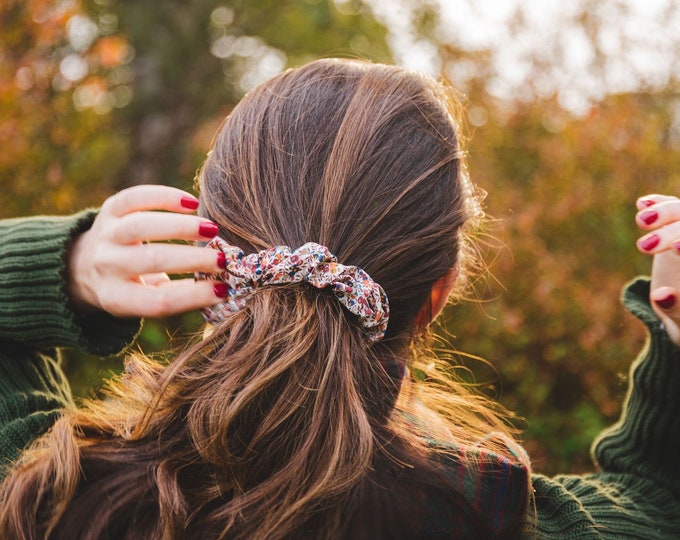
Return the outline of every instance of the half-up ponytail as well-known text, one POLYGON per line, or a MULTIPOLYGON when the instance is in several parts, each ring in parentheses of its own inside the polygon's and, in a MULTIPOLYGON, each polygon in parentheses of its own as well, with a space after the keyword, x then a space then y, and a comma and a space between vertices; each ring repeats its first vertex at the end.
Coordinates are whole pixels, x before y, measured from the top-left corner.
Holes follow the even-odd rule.
POLYGON ((351 61, 321 60, 282 74, 249 93, 224 122, 199 177, 202 213, 220 225, 219 236, 248 255, 280 245, 295 249, 311 241, 325 246, 344 264, 363 268, 386 292, 391 313, 384 340, 368 341, 359 317, 345 309, 329 289, 317 289, 306 283, 277 284, 253 288, 247 300, 167 366, 139 357, 131 358, 121 379, 109 385, 107 401, 91 401, 64 416, 63 423, 26 452, 3 484, 0 536, 23 539, 52 530, 52 538, 108 538, 351 539, 444 537, 509 538, 517 536, 526 504, 526 466, 501 417, 485 400, 434 369, 434 362, 413 346, 417 315, 427 304, 433 285, 456 265, 464 271, 464 227, 479 212, 478 203, 464 171, 455 121, 445 89, 435 81, 400 68, 351 61), (489 453, 500 456, 502 478, 520 482, 515 510, 489 521, 466 490, 472 473, 479 468, 480 489, 486 489, 496 465, 489 453), (49 437, 60 436, 65 425, 69 448, 77 449, 78 466, 56 467, 49 437), (409 377, 409 367, 420 367, 427 360, 425 384, 409 377), (510 478, 508 471, 517 464, 520 475, 510 478), (23 532, 26 522, 37 523, 30 533, 23 532))
POLYGON ((377 402, 376 397, 385 395, 385 385, 393 385, 367 346, 361 329, 350 321, 332 295, 299 285, 263 288, 254 294, 245 308, 216 328, 210 336, 185 355, 187 365, 173 377, 178 394, 169 398, 173 402, 187 402, 187 430, 202 461, 212 468, 220 503, 214 512, 216 521, 228 524, 227 538, 294 538, 303 530, 312 516, 324 522, 328 538, 336 538, 350 494, 370 467, 375 447, 373 430, 377 421, 388 412, 386 404, 377 402))

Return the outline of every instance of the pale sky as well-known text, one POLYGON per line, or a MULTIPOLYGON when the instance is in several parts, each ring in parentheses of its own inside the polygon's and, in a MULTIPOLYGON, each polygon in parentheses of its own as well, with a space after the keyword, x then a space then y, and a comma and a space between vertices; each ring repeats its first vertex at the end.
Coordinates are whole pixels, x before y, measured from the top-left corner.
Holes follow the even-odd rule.
MULTIPOLYGON (((531 66, 529 58, 542 57, 547 65, 545 76, 538 80, 538 91, 548 94, 558 88, 563 105, 576 112, 586 109, 590 99, 597 99, 610 92, 630 91, 662 85, 673 74, 680 79, 680 0, 600 0, 596 3, 585 0, 437 0, 441 6, 443 24, 438 30, 438 39, 473 49, 493 49, 495 78, 490 89, 500 97, 521 93, 531 66), (575 19, 584 4, 594 6, 590 12, 599 29, 597 40, 601 53, 602 68, 596 77, 588 68, 597 58, 582 25, 575 19), (515 14, 520 5, 527 30, 519 35, 511 35, 509 21, 515 14)), ((409 67, 436 73, 440 67, 434 48, 427 43, 415 42, 409 27, 409 10, 413 3, 408 0, 370 0, 378 17, 391 28, 391 42, 397 61, 409 67)), ((451 80, 464 78, 464 73, 450 73, 451 80)))

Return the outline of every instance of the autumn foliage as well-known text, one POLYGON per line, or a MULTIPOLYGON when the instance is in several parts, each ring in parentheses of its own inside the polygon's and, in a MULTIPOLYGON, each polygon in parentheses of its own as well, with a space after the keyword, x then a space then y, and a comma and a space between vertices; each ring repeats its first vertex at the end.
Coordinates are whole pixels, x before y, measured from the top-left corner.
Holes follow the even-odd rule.
MULTIPOLYGON (((466 376, 526 419, 525 442, 538 470, 545 472, 575 472, 591 468, 587 448, 594 435, 619 415, 628 366, 645 338, 641 325, 621 309, 618 299, 623 283, 649 269, 649 261, 635 251, 634 200, 648 192, 676 193, 680 182, 680 119, 675 82, 647 91, 610 95, 593 102, 588 112, 567 110, 556 94, 502 99, 489 93, 490 71, 485 53, 456 50, 441 42, 444 70, 466 94, 469 169, 473 180, 488 192, 488 222, 478 238, 490 270, 475 280, 471 295, 476 299, 447 309, 440 332, 443 347, 460 351, 453 359, 470 370, 466 376), (470 80, 454 80, 450 67, 472 62, 479 68, 470 80)), ((133 183, 158 182, 188 188, 222 117, 248 88, 287 66, 325 55, 356 56, 389 61, 388 32, 369 8, 370 2, 322 0, 286 3, 264 0, 253 2, 169 2, 11 0, 0 5, 0 186, 0 218, 39 212, 66 213, 101 202, 109 193, 133 183)), ((105 365, 84 356, 71 355, 69 366, 77 393, 89 393, 107 367, 119 368, 119 360, 105 365)), ((197 317, 148 324, 140 342, 147 351, 162 349, 179 326, 197 327, 197 317)), ((426 31, 432 25, 431 16, 417 20, 426 31)))
POLYGON ((636 275, 649 272, 650 261, 636 251, 634 243, 640 234, 633 221, 636 198, 649 192, 674 193, 680 185, 680 140, 673 119, 674 95, 614 95, 595 105, 585 117, 573 118, 552 100, 520 105, 510 112, 489 106, 487 123, 475 133, 469 148, 471 174, 488 192, 488 210, 496 220, 488 225, 501 246, 489 253, 493 278, 476 286, 482 301, 455 307, 450 314, 447 328, 459 338, 454 341, 456 348, 482 356, 501 373, 500 400, 527 418, 526 444, 539 470, 578 471, 591 466, 586 450, 595 434, 619 415, 629 363, 643 343, 643 326, 623 310, 619 301, 621 287, 636 275))
POLYGON ((115 38, 119 50, 128 48, 124 38, 101 36, 97 27, 74 2, 51 2, 40 0, 11 0, 0 5, 0 23, 3 37, 0 41, 0 55, 2 62, 0 78, 0 183, 4 188, 0 194, 0 203, 4 215, 15 215, 36 212, 68 212, 86 205, 96 205, 110 190, 120 164, 127 157, 127 142, 124 134, 111 130, 113 120, 108 114, 115 104, 111 92, 115 92, 114 71, 126 58, 119 54, 113 63, 107 42, 115 38), (77 99, 89 93, 93 96, 89 103, 77 99))

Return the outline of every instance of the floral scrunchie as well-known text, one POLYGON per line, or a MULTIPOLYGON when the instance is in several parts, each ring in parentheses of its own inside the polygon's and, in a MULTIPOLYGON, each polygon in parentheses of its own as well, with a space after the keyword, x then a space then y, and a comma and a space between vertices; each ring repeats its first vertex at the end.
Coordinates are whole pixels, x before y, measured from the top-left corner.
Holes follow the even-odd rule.
POLYGON ((326 247, 311 241, 293 251, 287 246, 275 246, 246 256, 240 248, 231 245, 219 237, 215 237, 205 246, 224 252, 226 260, 225 272, 212 274, 197 273, 197 279, 213 279, 223 281, 229 288, 226 300, 202 311, 204 318, 212 324, 217 324, 243 307, 256 287, 270 285, 305 282, 317 288, 331 287, 335 296, 347 310, 358 316, 371 341, 378 341, 384 337, 389 317, 388 300, 382 287, 373 281, 369 275, 359 267, 342 265, 326 247))

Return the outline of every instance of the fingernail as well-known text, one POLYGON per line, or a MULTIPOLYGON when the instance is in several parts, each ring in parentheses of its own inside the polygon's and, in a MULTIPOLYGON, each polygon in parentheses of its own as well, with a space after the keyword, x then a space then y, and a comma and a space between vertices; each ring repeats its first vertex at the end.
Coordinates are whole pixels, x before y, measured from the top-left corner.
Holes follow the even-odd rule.
POLYGON ((213 238, 217 235, 219 231, 219 227, 215 224, 211 222, 202 222, 199 226, 199 234, 204 237, 213 238))
POLYGON ((673 249, 680 253, 680 241, 673 243, 673 249))
POLYGON ((654 210, 648 210, 640 213, 639 216, 640 220, 646 224, 646 225, 650 225, 655 222, 658 218, 658 212, 654 210))
POLYGON ((676 301, 676 296, 672 293, 662 299, 655 300, 656 304, 660 306, 662 309, 667 310, 671 309, 675 305, 676 301))
POLYGON ((191 196, 183 196, 180 202, 181 206, 188 209, 195 210, 197 209, 199 205, 199 200, 191 196))
POLYGON ((660 240, 659 236, 655 234, 650 235, 646 236, 639 240, 639 246, 645 251, 649 251, 655 248, 659 244, 660 240))
POLYGON ((654 205, 655 203, 655 201, 651 199, 642 199, 638 202, 645 207, 649 207, 654 205))
POLYGON ((213 287, 214 293, 217 297, 222 298, 226 298, 228 295, 229 288, 227 284, 223 283, 216 283, 213 287))
POLYGON ((217 266, 223 269, 226 269, 226 257, 224 252, 218 252, 217 257, 217 266))

